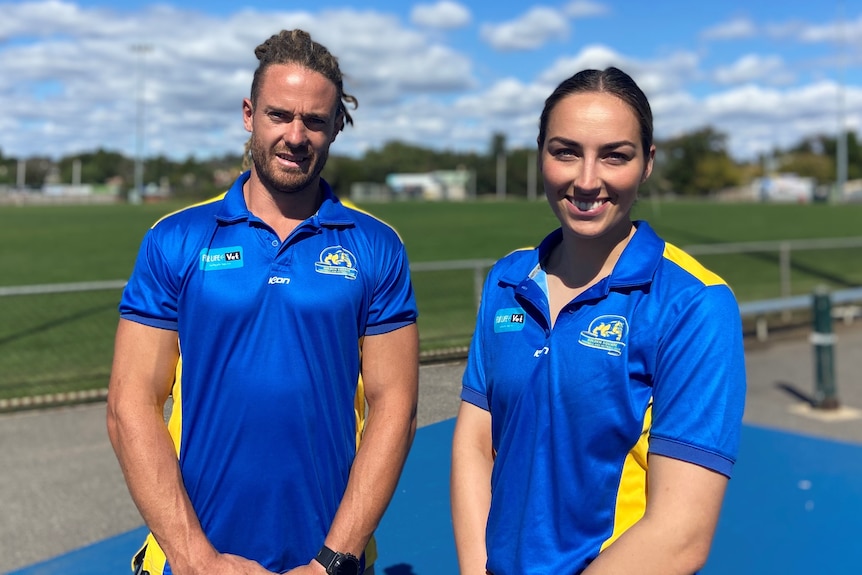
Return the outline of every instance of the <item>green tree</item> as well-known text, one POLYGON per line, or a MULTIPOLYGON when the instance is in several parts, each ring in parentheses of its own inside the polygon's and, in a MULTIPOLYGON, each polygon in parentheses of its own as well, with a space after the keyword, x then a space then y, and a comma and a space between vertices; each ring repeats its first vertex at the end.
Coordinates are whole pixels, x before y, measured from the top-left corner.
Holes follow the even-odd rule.
POLYGON ((726 151, 726 136, 710 127, 706 127, 697 131, 674 138, 657 145, 663 152, 661 157, 663 178, 675 193, 683 195, 704 195, 739 183, 740 175, 738 167, 726 151))
POLYGON ((814 153, 813 151, 797 151, 783 154, 780 158, 779 163, 782 172, 789 172, 794 173, 802 177, 811 177, 819 184, 824 184, 835 180, 836 169, 834 160, 826 155, 814 153))
MULTIPOLYGON (((847 176, 850 180, 862 178, 862 147, 857 134, 851 131, 847 133, 847 176)), ((837 162, 837 138, 833 136, 819 136, 812 139, 811 145, 818 147, 823 150, 823 154, 831 158, 833 162, 837 162)), ((834 171, 830 181, 835 181, 836 177, 834 171)))

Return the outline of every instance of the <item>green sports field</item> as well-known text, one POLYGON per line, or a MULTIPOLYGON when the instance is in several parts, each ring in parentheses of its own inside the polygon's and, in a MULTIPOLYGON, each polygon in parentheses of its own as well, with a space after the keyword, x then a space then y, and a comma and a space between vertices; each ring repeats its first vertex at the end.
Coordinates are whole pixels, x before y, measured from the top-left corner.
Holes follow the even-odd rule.
MULTIPOLYGON (((147 228, 161 216, 181 206, 169 203, 144 205, 0 207, 0 286, 8 286, 126 279, 130 272, 138 245, 147 228)), ((80 293, 0 297, 0 398, 106 386, 119 290, 80 293)), ((514 249, 534 245, 557 224, 546 203, 476 201, 465 203, 410 203, 372 204, 360 206, 395 226, 403 238, 412 263, 473 259, 496 259, 514 249)), ((862 236, 862 205, 780 205, 668 202, 657 204, 644 202, 636 207, 636 217, 649 220, 665 239, 680 246, 737 242, 862 236)), ((472 331, 475 308, 473 271, 414 272, 423 351, 467 344, 472 331)), ((791 279, 793 294, 809 293, 821 283, 835 289, 862 285, 862 250, 857 248, 792 252, 791 279)), ((780 296, 778 254, 774 252, 697 257, 729 282, 742 302, 780 296)))

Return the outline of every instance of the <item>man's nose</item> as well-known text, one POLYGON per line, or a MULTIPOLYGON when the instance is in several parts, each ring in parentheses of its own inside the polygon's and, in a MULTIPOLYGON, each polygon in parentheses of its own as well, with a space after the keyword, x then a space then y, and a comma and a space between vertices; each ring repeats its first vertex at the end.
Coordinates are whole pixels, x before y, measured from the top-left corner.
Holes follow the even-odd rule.
POLYGON ((283 139, 288 146, 299 146, 307 144, 307 129, 301 118, 295 117, 291 122, 286 125, 283 135, 283 139))

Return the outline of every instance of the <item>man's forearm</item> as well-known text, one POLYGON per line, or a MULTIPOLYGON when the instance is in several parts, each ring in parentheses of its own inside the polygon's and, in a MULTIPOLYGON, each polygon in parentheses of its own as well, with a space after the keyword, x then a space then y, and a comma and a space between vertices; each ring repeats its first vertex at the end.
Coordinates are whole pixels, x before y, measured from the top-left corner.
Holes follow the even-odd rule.
POLYGON ((205 536, 189 499, 182 480, 175 450, 161 412, 152 407, 139 410, 114 406, 109 409, 108 425, 109 435, 131 495, 145 522, 162 548, 175 572, 182 573, 185 566, 209 560, 216 552, 205 536))
POLYGON ((415 409, 401 405, 388 410, 385 404, 370 408, 362 441, 353 464, 346 490, 325 542, 328 546, 341 552, 348 552, 360 556, 380 521, 393 495, 414 436, 416 427, 415 409))

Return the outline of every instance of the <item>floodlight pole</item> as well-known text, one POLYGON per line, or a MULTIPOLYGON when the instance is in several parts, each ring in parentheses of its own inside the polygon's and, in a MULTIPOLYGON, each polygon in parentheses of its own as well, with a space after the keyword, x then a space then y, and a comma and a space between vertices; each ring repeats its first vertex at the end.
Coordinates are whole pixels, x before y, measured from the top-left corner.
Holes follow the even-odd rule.
POLYGON ((507 160, 505 151, 501 151, 497 154, 496 175, 496 196, 498 200, 503 200, 506 196, 506 180, 507 160))
POLYGON ((144 156, 145 122, 145 90, 146 86, 144 65, 145 55, 152 50, 152 45, 141 43, 131 45, 131 50, 137 54, 136 69, 136 138, 135 153, 134 186, 133 193, 129 199, 131 203, 137 203, 143 196, 144 156))
POLYGON ((844 22, 843 2, 839 2, 839 36, 840 58, 837 92, 838 98, 837 106, 838 128, 836 143, 836 180, 835 199, 839 201, 843 200, 848 167, 847 133, 845 127, 845 79, 846 57, 845 31, 844 22))
POLYGON ((528 151, 527 156, 527 199, 531 201, 535 201, 537 196, 537 187, 536 183, 537 173, 537 160, 535 151, 528 151))

